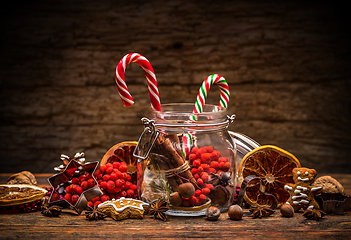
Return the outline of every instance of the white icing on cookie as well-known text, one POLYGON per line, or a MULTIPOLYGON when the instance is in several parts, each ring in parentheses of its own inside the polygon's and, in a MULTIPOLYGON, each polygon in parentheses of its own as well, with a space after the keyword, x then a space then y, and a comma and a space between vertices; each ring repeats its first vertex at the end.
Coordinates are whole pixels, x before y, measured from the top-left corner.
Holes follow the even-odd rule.
POLYGON ((293 188, 288 185, 285 185, 284 188, 286 191, 291 191, 293 188))
POLYGON ((308 172, 306 170, 305 175, 308 175, 308 172))
POLYGON ((307 187, 303 187, 298 185, 296 188, 297 189, 305 191, 309 190, 308 189, 307 187))
POLYGON ((293 204, 296 205, 305 204, 309 204, 309 201, 305 200, 302 200, 298 201, 293 201, 293 204))
POLYGON ((129 198, 129 200, 123 197, 117 200, 107 201, 106 201, 98 205, 98 207, 109 206, 109 205, 114 207, 114 208, 117 212, 121 212, 127 208, 130 207, 135 208, 140 210, 144 210, 143 205, 148 206, 149 204, 139 200, 129 198))
POLYGON ((312 205, 308 207, 307 210, 310 210, 314 208, 314 206, 312 205))
POLYGON ((322 187, 313 187, 312 186, 311 191, 316 191, 322 189, 322 187))
POLYGON ((301 191, 296 189, 294 192, 296 194, 300 194, 301 192, 301 191))
POLYGON ((304 178, 298 177, 298 180, 301 181, 309 181, 311 179, 307 178, 304 178))
POLYGON ((300 171, 297 171, 297 175, 300 175, 301 174, 300 171))

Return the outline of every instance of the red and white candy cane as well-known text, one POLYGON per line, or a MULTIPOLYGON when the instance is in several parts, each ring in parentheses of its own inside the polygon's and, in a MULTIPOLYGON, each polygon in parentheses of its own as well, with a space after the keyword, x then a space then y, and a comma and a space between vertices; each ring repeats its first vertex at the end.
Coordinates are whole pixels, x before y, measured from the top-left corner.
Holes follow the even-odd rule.
MULTIPOLYGON (((220 96, 219 107, 222 107, 227 108, 228 106, 230 95, 229 87, 227 81, 222 76, 217 74, 213 74, 206 78, 203 82, 199 90, 195 104, 193 111, 193 113, 202 113, 204 107, 208 92, 210 88, 213 84, 217 84, 219 86, 220 90, 220 96)), ((195 115, 191 115, 191 120, 195 121, 197 120, 195 115)), ((219 109, 220 108, 216 108, 213 110, 218 111, 219 109)))
MULTIPOLYGON (((193 111, 193 113, 202 113, 205 103, 208 92, 210 88, 213 84, 217 84, 220 89, 220 95, 219 108, 217 105, 213 111, 219 111, 220 107, 227 108, 228 106, 230 94, 229 87, 227 81, 222 76, 217 74, 213 74, 206 78, 203 82, 199 90, 193 111)), ((182 136, 182 143, 183 141, 182 150, 183 156, 186 157, 189 153, 191 149, 192 145, 196 144, 193 138, 193 132, 188 133, 182 136)), ((191 115, 188 122, 193 122, 197 121, 197 115, 191 115)))
POLYGON ((143 69, 145 73, 147 81, 150 99, 151 105, 156 111, 161 111, 161 106, 158 89, 156 78, 154 71, 149 61, 143 56, 137 53, 131 53, 124 56, 119 62, 116 68, 116 73, 115 78, 119 94, 123 103, 125 107, 133 105, 134 101, 129 91, 125 82, 125 70, 128 64, 134 62, 139 64, 143 69))

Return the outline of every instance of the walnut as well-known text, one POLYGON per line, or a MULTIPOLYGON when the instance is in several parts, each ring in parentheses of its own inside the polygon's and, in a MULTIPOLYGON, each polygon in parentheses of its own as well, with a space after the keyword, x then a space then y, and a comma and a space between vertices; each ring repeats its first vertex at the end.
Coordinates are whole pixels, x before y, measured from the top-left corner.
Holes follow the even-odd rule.
POLYGON ((31 172, 27 171, 22 171, 22 172, 14 174, 8 178, 10 179, 7 180, 7 184, 13 185, 14 184, 22 184, 37 185, 37 182, 35 177, 31 172))
POLYGON ((312 185, 312 186, 317 185, 322 185, 323 187, 323 188, 322 192, 327 193, 339 193, 344 194, 344 187, 335 179, 330 176, 322 176, 315 180, 315 181, 312 185))

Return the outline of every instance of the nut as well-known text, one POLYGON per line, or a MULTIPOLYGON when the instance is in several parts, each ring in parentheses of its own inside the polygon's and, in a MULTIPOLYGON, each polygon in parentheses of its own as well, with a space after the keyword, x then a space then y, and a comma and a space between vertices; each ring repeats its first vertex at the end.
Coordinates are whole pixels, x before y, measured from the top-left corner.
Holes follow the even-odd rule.
POLYGON ((228 217, 229 215, 230 219, 235 220, 241 220, 243 216, 243 212, 242 208, 238 205, 233 205, 229 208, 228 213, 228 217))
POLYGON ((188 182, 186 183, 184 183, 180 185, 179 186, 178 190, 180 195, 185 198, 189 198, 193 196, 195 192, 195 188, 192 183, 188 182))
POLYGON ((330 176, 322 176, 315 180, 315 181, 312 185, 312 186, 317 185, 322 185, 323 187, 323 192, 326 193, 339 193, 344 194, 344 187, 335 179, 330 176))
POLYGON ((218 208, 214 206, 210 206, 206 211, 206 219, 214 221, 218 219, 221 213, 219 209, 218 208))
POLYGON ((280 211, 282 215, 282 216, 287 217, 293 217, 294 215, 294 208, 289 204, 286 203, 284 204, 280 207, 280 211))
POLYGON ((169 200, 171 205, 176 206, 180 206, 182 202, 182 198, 180 194, 178 193, 180 192, 174 192, 170 194, 169 200))

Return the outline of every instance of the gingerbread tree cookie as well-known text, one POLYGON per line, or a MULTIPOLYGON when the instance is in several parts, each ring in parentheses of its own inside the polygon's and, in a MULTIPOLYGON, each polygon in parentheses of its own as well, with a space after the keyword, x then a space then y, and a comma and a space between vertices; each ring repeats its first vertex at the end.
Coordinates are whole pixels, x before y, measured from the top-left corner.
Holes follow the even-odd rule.
POLYGON ((319 209, 319 206, 317 202, 314 197, 322 191, 322 185, 317 185, 311 186, 315 179, 317 174, 316 170, 312 169, 304 168, 294 168, 292 172, 295 184, 289 183, 284 186, 284 189, 289 192, 290 196, 287 202, 289 204, 293 207, 295 212, 302 208, 305 210, 308 209, 319 209))

